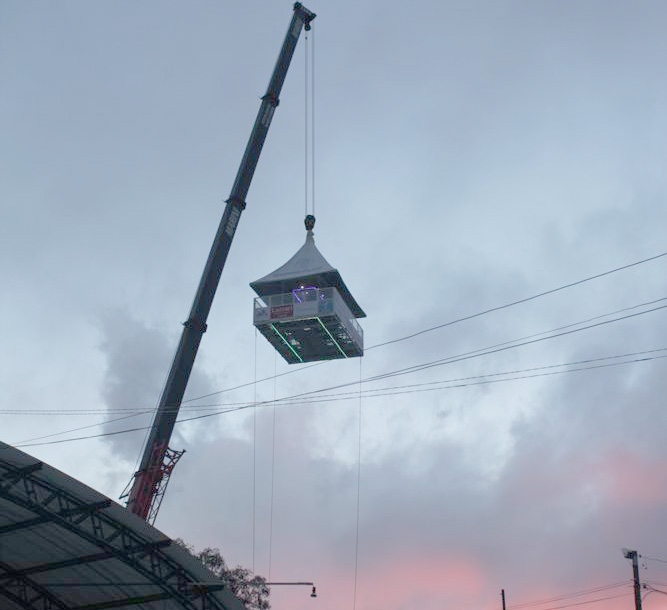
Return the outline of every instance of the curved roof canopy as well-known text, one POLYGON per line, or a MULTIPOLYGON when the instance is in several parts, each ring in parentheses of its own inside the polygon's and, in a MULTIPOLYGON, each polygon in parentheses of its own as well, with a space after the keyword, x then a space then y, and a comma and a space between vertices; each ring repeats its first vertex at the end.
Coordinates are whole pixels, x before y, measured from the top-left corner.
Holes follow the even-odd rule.
POLYGON ((0 607, 4 610, 97 610, 109 608, 140 610, 244 610, 241 602, 188 552, 159 531, 115 502, 57 470, 0 441, 0 607))
POLYGON ((286 263, 271 273, 249 284, 260 297, 276 294, 288 293, 294 289, 304 286, 314 286, 318 288, 335 287, 353 314, 357 318, 365 317, 366 315, 353 297, 343 281, 338 270, 331 266, 315 246, 312 230, 308 230, 305 243, 286 263))

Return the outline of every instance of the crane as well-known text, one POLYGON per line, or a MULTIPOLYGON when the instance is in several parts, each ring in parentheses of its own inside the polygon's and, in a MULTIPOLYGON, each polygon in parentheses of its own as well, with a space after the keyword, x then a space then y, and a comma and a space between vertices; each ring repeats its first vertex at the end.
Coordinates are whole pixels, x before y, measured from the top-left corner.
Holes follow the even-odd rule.
POLYGON ((309 30, 311 21, 317 16, 298 2, 293 5, 293 15, 265 94, 261 99, 261 104, 216 234, 187 320, 184 324, 180 340, 163 390, 143 453, 139 468, 134 475, 127 498, 127 508, 150 523, 154 522, 173 469, 184 452, 168 448, 179 410, 202 337, 207 328, 207 319, 241 214, 246 206, 246 198, 268 131, 291 60, 302 29, 309 30))

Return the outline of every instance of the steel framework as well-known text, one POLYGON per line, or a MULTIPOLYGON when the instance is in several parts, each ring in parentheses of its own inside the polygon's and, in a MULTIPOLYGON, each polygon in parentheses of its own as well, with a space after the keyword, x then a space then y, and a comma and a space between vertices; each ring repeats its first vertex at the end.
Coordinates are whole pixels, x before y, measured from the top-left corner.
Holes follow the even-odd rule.
POLYGON ((151 539, 124 522, 125 510, 107 498, 90 502, 40 475, 44 466, 41 462, 20 466, 0 458, 0 498, 7 514, 14 514, 14 518, 0 526, 0 548, 11 547, 11 536, 30 533, 42 539, 69 540, 72 548, 87 549, 80 554, 65 553, 66 557, 33 561, 18 567, 17 561, 7 562, 5 553, 0 555, 0 596, 24 610, 99 610, 110 608, 152 607, 150 603, 169 599, 179 608, 190 610, 230 610, 211 592, 223 589, 225 585, 201 586, 201 576, 190 573, 165 551, 173 544, 169 538, 151 539), (76 587, 94 587, 106 592, 97 599, 77 605, 68 601, 76 587), (89 577, 95 574, 125 574, 119 582, 98 577, 97 583, 89 577))

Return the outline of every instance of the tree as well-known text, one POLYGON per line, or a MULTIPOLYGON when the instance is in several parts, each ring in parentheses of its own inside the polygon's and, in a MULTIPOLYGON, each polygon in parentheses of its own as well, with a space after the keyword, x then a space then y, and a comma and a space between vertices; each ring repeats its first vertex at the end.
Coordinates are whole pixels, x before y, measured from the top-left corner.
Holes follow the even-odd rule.
POLYGON ((206 548, 196 553, 193 546, 186 543, 180 539, 176 539, 175 542, 185 548, 191 555, 199 560, 207 568, 227 585, 232 593, 242 602, 246 610, 270 610, 269 596, 270 590, 265 578, 255 575, 248 569, 238 566, 232 569, 228 568, 218 548, 206 548))

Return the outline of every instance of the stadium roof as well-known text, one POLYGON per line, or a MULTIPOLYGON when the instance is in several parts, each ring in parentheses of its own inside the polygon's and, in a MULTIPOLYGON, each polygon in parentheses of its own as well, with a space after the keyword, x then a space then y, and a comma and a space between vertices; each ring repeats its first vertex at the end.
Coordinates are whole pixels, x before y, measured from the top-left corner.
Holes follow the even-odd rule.
POLYGON ((65 474, 10 446, 0 442, 0 607, 4 610, 96 610, 111 608, 141 610, 242 610, 243 606, 200 562, 162 533, 120 505, 65 474))

